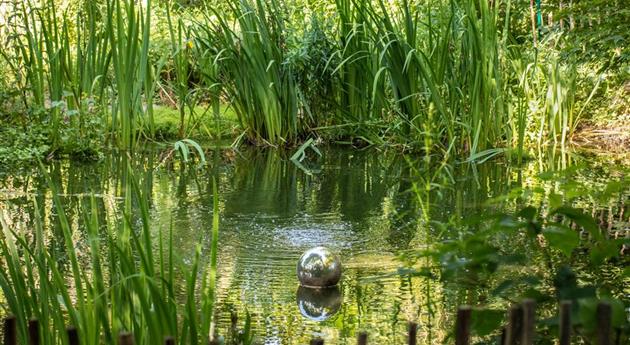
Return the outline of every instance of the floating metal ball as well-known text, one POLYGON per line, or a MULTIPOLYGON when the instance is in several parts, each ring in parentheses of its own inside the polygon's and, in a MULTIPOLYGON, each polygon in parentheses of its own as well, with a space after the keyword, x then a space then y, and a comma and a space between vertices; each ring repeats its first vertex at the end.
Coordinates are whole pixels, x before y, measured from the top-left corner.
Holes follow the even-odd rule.
POLYGON ((299 260, 297 266, 297 275, 301 285, 308 287, 328 287, 336 285, 339 281, 341 277, 342 271, 341 261, 338 256, 328 249, 324 247, 316 247, 306 251, 299 260))
POLYGON ((324 288, 314 288, 299 286, 297 293, 297 304, 301 314, 307 318, 316 321, 323 321, 328 319, 332 316, 337 313, 341 306, 343 300, 340 288, 336 286, 324 288))

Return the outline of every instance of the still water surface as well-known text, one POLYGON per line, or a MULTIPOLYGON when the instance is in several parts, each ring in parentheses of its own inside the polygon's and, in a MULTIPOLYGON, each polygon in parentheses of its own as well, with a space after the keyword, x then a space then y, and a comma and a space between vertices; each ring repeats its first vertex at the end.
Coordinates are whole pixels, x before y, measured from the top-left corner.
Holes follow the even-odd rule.
MULTIPOLYGON (((518 167, 496 161, 478 165, 461 164, 437 174, 424 160, 392 153, 338 149, 325 149, 321 158, 308 159, 301 167, 293 163, 282 152, 250 150, 233 155, 218 151, 209 153, 208 166, 200 169, 173 162, 163 164, 159 150, 149 150, 130 159, 135 171, 143 171, 143 179, 151 191, 152 228, 165 232, 172 226, 177 254, 185 260, 192 260, 198 239, 204 244, 203 255, 208 256, 213 207, 212 178, 218 181, 220 219, 218 303, 219 330, 224 333, 229 327, 231 311, 250 312, 257 340, 265 344, 305 344, 314 336, 322 336, 329 344, 355 344, 357 330, 367 330, 372 344, 400 344, 404 342, 408 320, 419 320, 421 343, 441 343, 446 339, 453 323, 453 312, 462 299, 462 294, 428 278, 411 278, 393 274, 401 264, 395 258, 400 252, 429 246, 440 237, 431 224, 477 213, 488 199, 505 194, 514 187, 538 185, 537 172, 574 165, 573 160, 588 162, 582 175, 595 183, 609 179, 616 163, 570 156, 530 162, 518 167), (297 259, 307 248, 325 245, 340 254, 345 269, 341 287, 320 293, 298 288, 295 271, 297 259)), ((56 162, 48 166, 50 175, 60 186, 64 204, 73 225, 81 229, 80 200, 92 194, 98 195, 104 212, 116 212, 127 162, 123 155, 112 154, 99 163, 56 162)), ((23 174, 3 176, 0 188, 0 205, 15 223, 32 221, 32 197, 46 207, 47 225, 54 232, 55 224, 49 192, 41 175, 28 171, 23 174)))

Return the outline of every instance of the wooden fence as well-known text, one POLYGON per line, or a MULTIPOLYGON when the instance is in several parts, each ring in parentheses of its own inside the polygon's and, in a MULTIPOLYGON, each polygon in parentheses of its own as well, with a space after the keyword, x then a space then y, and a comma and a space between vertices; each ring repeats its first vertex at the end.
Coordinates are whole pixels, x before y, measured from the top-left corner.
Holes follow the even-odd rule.
MULTIPOLYGON (((535 302, 530 299, 526 299, 521 304, 511 307, 507 314, 508 318, 507 323, 501 332, 500 345, 532 345, 535 337, 535 319, 536 315, 535 302)), ((595 338, 593 344, 600 345, 606 345, 621 344, 620 334, 617 335, 615 340, 611 339, 612 327, 611 321, 612 315, 612 309, 610 303, 600 302, 596 310, 596 317, 597 321, 595 338)), ((471 341, 472 308, 468 306, 462 306, 458 308, 455 329, 455 345, 469 345, 471 341)), ((559 345, 571 345, 572 333, 571 310, 573 304, 569 301, 562 301, 559 308, 559 345)), ((17 318, 9 317, 4 319, 4 345, 17 345, 17 318)), ((36 320, 28 320, 28 345, 40 345, 40 323, 36 320)), ((410 322, 408 326, 407 345, 417 345, 418 323, 410 322)), ((70 326, 67 330, 69 345, 80 345, 80 341, 77 329, 70 326)), ((118 345, 134 345, 134 339, 132 333, 120 333, 118 340, 118 345)), ((368 345, 368 333, 360 332, 357 337, 357 345, 368 345)), ((168 336, 164 340, 163 345, 176 345, 174 337, 168 336)), ((320 338, 311 339, 310 345, 324 345, 324 340, 320 338)), ((237 318, 234 313, 231 318, 232 324, 232 329, 236 329, 237 318)), ((218 341, 211 341, 208 345, 218 345, 218 341)))

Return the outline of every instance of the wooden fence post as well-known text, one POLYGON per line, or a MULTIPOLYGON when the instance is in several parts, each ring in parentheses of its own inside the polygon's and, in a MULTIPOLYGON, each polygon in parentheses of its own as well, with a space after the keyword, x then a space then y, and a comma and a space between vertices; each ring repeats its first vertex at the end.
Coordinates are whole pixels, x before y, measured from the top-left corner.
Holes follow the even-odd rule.
POLYGON ((501 332, 499 340, 499 345, 505 345, 507 341, 507 328, 505 327, 504 326, 501 330, 501 332))
POLYGON ((310 345, 324 345, 324 340, 320 338, 315 338, 311 340, 310 345))
POLYGON ((611 326, 612 309, 610 304, 606 302, 600 302, 597 306, 596 314, 597 322, 597 328, 596 332, 597 336, 596 343, 598 345, 609 345, 611 344, 610 340, 611 326))
POLYGON ((231 323, 231 327, 232 331, 236 331, 237 330, 238 322, 238 316, 236 312, 234 310, 230 315, 231 323))
POLYGON ((17 318, 14 316, 10 316, 4 319, 4 340, 3 345, 17 345, 17 318))
POLYGON ((506 333, 505 341, 504 345, 514 345, 519 343, 521 339, 522 331, 522 322, 523 310, 520 305, 514 305, 510 307, 508 314, 508 325, 506 333))
POLYGON ((413 322, 410 322, 408 326, 408 344, 411 345, 416 345, 417 343, 417 331, 418 327, 417 323, 413 322))
POLYGON ((559 345, 570 345, 571 341, 572 322, 571 319, 572 302, 568 300, 563 300, 565 301, 561 301, 560 307, 559 318, 560 316, 559 325, 559 345))
POLYGON ((525 299, 522 304, 523 308, 523 331, 521 341, 522 345, 532 345, 534 340, 535 330, 535 321, 536 316, 535 309, 535 301, 532 299, 525 299))
POLYGON ((367 345, 367 340, 368 336, 366 332, 361 332, 358 334, 358 338, 357 343, 359 345, 367 345))
POLYGON ((119 345, 134 345, 134 339, 132 334, 127 332, 123 332, 119 334, 119 342, 118 340, 119 345))
POLYGON ((39 325, 39 321, 35 319, 32 319, 28 321, 28 341, 29 345, 39 345, 40 343, 39 325))
POLYGON ((458 309, 456 323, 456 338, 455 345, 469 345, 470 341, 471 320, 472 310, 471 306, 460 306, 458 309))
POLYGON ((80 345, 78 331, 76 328, 76 327, 71 326, 66 329, 67 337, 68 335, 68 340, 70 345, 80 345))

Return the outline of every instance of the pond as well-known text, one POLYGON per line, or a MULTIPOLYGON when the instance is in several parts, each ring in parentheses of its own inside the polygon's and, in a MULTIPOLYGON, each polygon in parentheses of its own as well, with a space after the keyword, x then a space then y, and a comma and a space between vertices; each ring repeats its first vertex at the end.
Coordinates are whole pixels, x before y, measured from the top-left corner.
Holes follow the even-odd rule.
MULTIPOLYGON (((394 274, 401 265, 396 256, 408 250, 425 248, 449 235, 437 231, 433 224, 488 211, 485 202, 518 187, 533 186, 549 187, 537 177, 540 171, 563 169, 584 162, 578 176, 595 184, 604 182, 616 174, 619 167, 615 161, 594 159, 577 154, 548 156, 518 166, 497 160, 478 165, 459 164, 435 173, 439 162, 428 163, 422 158, 381 151, 325 148, 321 157, 310 157, 300 164, 289 161, 290 154, 278 151, 249 149, 239 153, 217 150, 208 153, 208 166, 199 169, 192 164, 164 160, 163 150, 149 149, 130 158, 114 153, 97 163, 54 162, 46 167, 60 193, 71 224, 82 230, 81 201, 94 194, 103 213, 114 213, 118 207, 127 164, 142 172, 142 179, 149 188, 152 224, 155 233, 172 231, 177 255, 184 260, 192 261, 197 241, 202 243, 202 257, 208 256, 213 214, 213 178, 217 180, 220 218, 218 290, 216 311, 219 333, 229 330, 231 310, 242 316, 250 312, 255 337, 263 344, 306 344, 313 336, 321 336, 330 344, 355 344, 357 330, 367 330, 373 344, 404 343, 408 319, 420 321, 420 343, 440 343, 451 333, 455 308, 468 298, 466 292, 434 279, 394 274), (345 273, 339 288, 320 293, 298 288, 295 263, 307 248, 324 245, 340 254, 345 273)), ((53 235, 57 226, 49 189, 42 175, 30 170, 20 174, 4 175, 0 187, 0 208, 8 224, 33 224, 33 199, 42 205, 46 227, 53 235)), ((622 211, 627 203, 626 198, 610 206, 622 211)), ((50 248, 62 247, 52 237, 50 248)), ((619 221, 628 221, 622 212, 619 221)))

